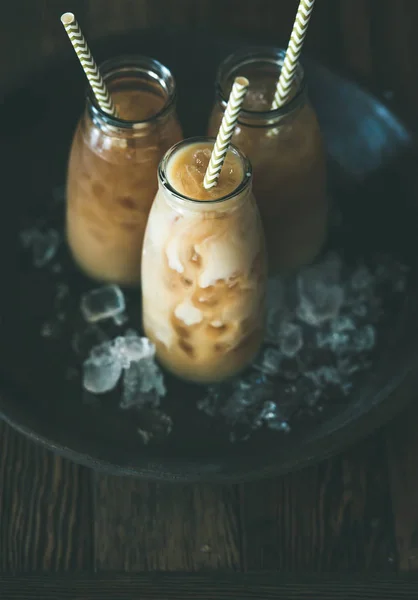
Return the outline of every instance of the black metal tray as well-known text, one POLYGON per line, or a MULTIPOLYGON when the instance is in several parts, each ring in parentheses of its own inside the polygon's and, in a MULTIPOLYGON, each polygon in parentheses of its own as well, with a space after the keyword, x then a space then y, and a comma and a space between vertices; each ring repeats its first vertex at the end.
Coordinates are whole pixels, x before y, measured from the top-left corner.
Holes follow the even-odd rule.
MULTIPOLYGON (((122 411, 112 401, 85 402, 79 381, 69 380, 65 373, 71 356, 65 336, 55 341, 41 338, 39 331, 52 306, 53 285, 47 272, 24 267, 18 235, 23 223, 46 211, 52 188, 64 182, 67 156, 74 126, 83 108, 85 81, 71 48, 67 55, 29 78, 20 88, 9 92, 0 110, 2 158, 2 217, 0 227, 2 271, 0 326, 0 414, 16 429, 57 452, 83 464, 111 472, 172 481, 219 481, 248 479, 280 473, 323 458, 383 423, 408 400, 418 380, 415 367, 418 356, 418 302, 416 268, 418 225, 416 205, 415 160, 412 135, 382 102, 357 86, 315 62, 305 61, 310 97, 317 110, 327 144, 335 190, 334 195, 349 233, 340 241, 347 253, 384 251, 399 258, 409 266, 408 289, 376 351, 373 368, 358 383, 349 401, 328 406, 320 416, 304 421, 287 435, 260 430, 245 443, 231 444, 217 437, 213 422, 195 409, 196 387, 170 382, 170 400, 175 427, 164 443, 142 446, 137 434, 137 424, 129 411, 122 411)), ((212 100, 216 67, 225 56, 239 46, 239 42, 163 32, 144 32, 102 41, 93 48, 99 60, 120 53, 142 53, 156 57, 171 68, 177 80, 179 93, 179 114, 186 135, 204 134, 212 100), (191 48, 199 63, 190 61, 191 48)), ((139 326, 141 314, 134 295, 131 305, 133 324, 139 326)), ((74 289, 79 290, 88 284, 81 275, 74 275, 74 289)))

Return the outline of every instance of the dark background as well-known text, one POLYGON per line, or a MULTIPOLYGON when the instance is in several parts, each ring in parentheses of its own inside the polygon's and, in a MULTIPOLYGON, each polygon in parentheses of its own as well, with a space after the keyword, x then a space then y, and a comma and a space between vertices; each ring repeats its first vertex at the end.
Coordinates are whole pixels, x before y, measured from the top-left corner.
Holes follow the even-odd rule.
MULTIPOLYGON (((36 0, 15 0, 2 3, 0 26, 0 47, 1 51, 0 80, 4 86, 29 70, 45 63, 47 58, 61 51, 69 51, 69 44, 58 16, 67 11, 74 12, 93 49, 95 39, 108 34, 137 30, 156 27, 202 29, 224 34, 229 31, 260 40, 264 38, 282 45, 287 43, 298 4, 296 0, 36 0)), ((394 92, 400 108, 408 119, 416 124, 418 117, 418 38, 416 34, 416 25, 418 18, 418 2, 414 0, 317 0, 311 21, 304 50, 332 67, 351 73, 358 80, 363 81, 378 90, 394 92)), ((191 48, 191 61, 196 58, 191 48)))
MULTIPOLYGON (((39 448, 0 423, 0 570, 91 571, 195 570, 202 569, 358 572, 418 570, 418 408, 414 404, 389 425, 346 452, 315 467, 272 480, 238 485, 181 485, 159 484, 96 474, 39 448)), ((14 0, 2 4, 0 23, 0 83, 4 91, 59 52, 73 52, 59 19, 61 12, 73 10, 94 52, 94 41, 105 35, 151 27, 202 29, 224 34, 231 30, 248 38, 286 44, 298 3, 293 0, 104 0, 14 0)), ((418 0, 317 0, 304 51, 353 77, 387 98, 414 129, 418 124, 418 0)))

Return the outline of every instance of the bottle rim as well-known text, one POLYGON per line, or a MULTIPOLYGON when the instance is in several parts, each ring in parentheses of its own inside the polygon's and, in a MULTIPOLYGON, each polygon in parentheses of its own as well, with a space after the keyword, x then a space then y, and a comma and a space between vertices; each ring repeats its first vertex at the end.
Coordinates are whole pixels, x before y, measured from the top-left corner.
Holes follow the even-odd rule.
POLYGON ((192 198, 177 191, 170 183, 168 179, 167 172, 168 164, 175 154, 183 148, 194 144, 207 143, 214 144, 216 138, 207 136, 198 136, 185 139, 172 146, 165 154, 161 160, 158 167, 158 179, 162 186, 173 196, 175 200, 185 205, 192 204, 190 205, 210 206, 219 205, 240 195, 251 185, 252 177, 252 167, 250 162, 244 154, 234 145, 230 144, 228 150, 238 157, 243 167, 243 178, 239 185, 233 190, 222 197, 211 200, 201 200, 192 198))
POLYGON ((108 125, 119 128, 126 129, 138 129, 159 120, 167 114, 175 104, 176 100, 176 85, 175 80, 170 70, 164 65, 157 60, 146 56, 138 55, 122 55, 102 62, 99 66, 100 72, 105 82, 116 80, 124 75, 136 76, 139 78, 156 81, 164 91, 166 95, 165 101, 163 107, 158 111, 146 119, 136 120, 128 120, 119 118, 109 114, 102 110, 98 104, 90 85, 87 89, 87 106, 93 117, 98 118, 108 125))
MULTIPOLYGON (((226 57, 218 67, 215 84, 216 96, 223 109, 225 110, 228 98, 225 92, 225 83, 232 80, 238 71, 244 66, 262 63, 275 65, 281 68, 283 64, 286 52, 283 48, 268 46, 250 46, 232 53, 226 57)), ((260 110, 241 109, 238 122, 247 126, 254 127, 264 127, 273 124, 279 120, 295 111, 304 101, 306 93, 306 84, 303 66, 299 62, 297 66, 296 75, 296 80, 298 87, 294 96, 282 107, 272 110, 260 110)), ((245 76, 245 72, 239 72, 245 76)))

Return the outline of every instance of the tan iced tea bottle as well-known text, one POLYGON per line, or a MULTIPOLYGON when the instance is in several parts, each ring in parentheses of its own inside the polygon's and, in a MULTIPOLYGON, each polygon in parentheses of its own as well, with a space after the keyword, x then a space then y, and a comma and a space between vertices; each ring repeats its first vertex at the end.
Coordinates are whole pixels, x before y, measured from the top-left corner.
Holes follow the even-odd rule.
POLYGON ((170 371, 182 378, 198 382, 210 382, 222 380, 239 372, 251 362, 260 347, 264 321, 264 304, 266 272, 264 239, 258 211, 251 188, 251 168, 247 159, 233 146, 229 150, 216 187, 207 190, 202 186, 214 141, 207 138, 193 138, 179 143, 166 154, 159 167, 159 189, 151 210, 144 239, 142 267, 143 324, 146 334, 156 345, 158 358, 170 371))
POLYGON ((147 219, 157 188, 157 168, 162 156, 171 146, 183 137, 175 110, 175 82, 169 70, 157 61, 146 57, 128 56, 104 62, 100 69, 118 112, 118 118, 108 115, 99 108, 91 93, 87 97, 86 109, 76 129, 69 159, 67 186, 67 239, 74 258, 84 272, 95 279, 114 282, 124 285, 139 285, 142 245, 147 219))
POLYGON ((298 67, 291 100, 282 108, 270 110, 285 51, 268 48, 242 51, 229 56, 221 65, 218 72, 216 87, 216 100, 209 123, 209 134, 215 136, 222 118, 230 88, 235 77, 242 75, 249 79, 250 85, 232 141, 251 160, 253 167, 253 185, 265 231, 270 272, 286 272, 313 261, 325 241, 327 224, 326 166, 324 148, 316 115, 307 98, 302 67, 298 67))

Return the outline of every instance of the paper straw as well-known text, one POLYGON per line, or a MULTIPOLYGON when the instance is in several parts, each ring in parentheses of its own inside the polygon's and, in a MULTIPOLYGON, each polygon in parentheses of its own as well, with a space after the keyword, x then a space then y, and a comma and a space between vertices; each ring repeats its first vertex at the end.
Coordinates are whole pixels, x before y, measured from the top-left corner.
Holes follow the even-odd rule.
POLYGON ((61 15, 61 20, 88 80, 98 104, 103 111, 117 117, 117 112, 107 88, 92 55, 85 39, 77 22, 73 13, 68 12, 61 15))
POLYGON ((296 72, 297 67, 313 9, 315 0, 300 0, 299 6, 291 35, 282 67, 273 102, 271 109, 274 110, 280 108, 288 101, 296 72))
POLYGON ((231 141, 241 108, 248 90, 249 82, 245 77, 237 77, 234 82, 228 101, 218 134, 216 139, 207 170, 204 178, 203 185, 205 189, 209 189, 217 185, 218 179, 231 141))

